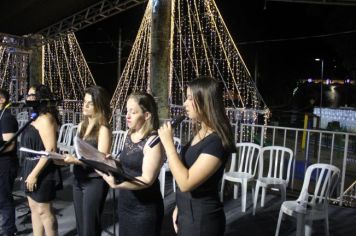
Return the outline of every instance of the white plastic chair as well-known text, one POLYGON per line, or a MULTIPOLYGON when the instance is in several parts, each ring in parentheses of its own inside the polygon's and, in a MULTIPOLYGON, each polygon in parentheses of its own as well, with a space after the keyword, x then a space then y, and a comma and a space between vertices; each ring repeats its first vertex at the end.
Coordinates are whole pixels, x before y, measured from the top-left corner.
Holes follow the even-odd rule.
MULTIPOLYGON (((29 119, 29 115, 27 111, 22 111, 24 112, 19 112, 16 116, 17 121, 18 123, 18 127, 19 129, 23 127, 28 121, 29 119)), ((21 140, 21 134, 20 134, 17 139, 18 142, 22 141, 21 140)))
POLYGON ((73 141, 75 136, 77 132, 78 125, 72 125, 71 127, 70 125, 68 132, 66 132, 65 141, 64 139, 64 144, 59 147, 58 147, 60 151, 61 152, 65 153, 74 154, 75 151, 74 146, 74 141, 73 141))
POLYGON ((252 143, 236 143, 237 152, 238 156, 239 154, 238 163, 236 163, 236 153, 233 153, 229 170, 224 173, 222 180, 220 195, 220 200, 223 201, 223 198, 225 181, 229 181, 234 182, 234 199, 236 199, 238 194, 238 188, 237 184, 241 184, 241 208, 242 212, 246 212, 246 199, 248 182, 252 181, 254 179, 258 157, 260 154, 261 148, 259 145, 252 143))
POLYGON ((23 112, 19 112, 16 116, 17 121, 18 120, 22 120, 27 121, 29 120, 29 115, 27 111, 21 111, 23 112))
POLYGON ((66 146, 66 143, 69 137, 68 136, 70 129, 74 124, 70 123, 64 123, 66 124, 62 124, 60 128, 58 137, 57 142, 57 147, 61 152, 62 150, 60 149, 66 146))
POLYGON ((125 140, 127 135, 127 131, 119 130, 117 130, 112 132, 112 145, 111 154, 113 158, 116 158, 120 153, 123 148, 125 140))
POLYGON ((258 179, 256 180, 256 184, 253 205, 253 216, 255 214, 259 192, 259 190, 262 186, 261 207, 265 207, 264 206, 266 191, 266 187, 278 187, 281 193, 282 201, 286 201, 286 188, 289 182, 291 167, 293 156, 293 152, 290 148, 279 146, 268 146, 261 149, 261 154, 259 158, 258 165, 259 170, 258 173, 258 179), (266 161, 266 167, 264 165, 266 161))
MULTIPOLYGON (((170 171, 168 161, 167 163, 167 159, 163 164, 161 168, 159 176, 160 186, 160 190, 163 198, 164 198, 165 190, 165 180, 166 172, 169 171, 170 171)), ((181 142, 180 138, 174 137, 173 136, 174 142, 174 144, 176 148, 177 153, 180 154, 181 148, 181 142)), ((174 193, 176 189, 175 181, 172 175, 173 189, 174 193)))
POLYGON ((339 168, 332 165, 318 163, 320 164, 313 164, 307 168, 301 192, 297 200, 293 201, 285 201, 281 206, 275 235, 278 236, 283 215, 286 214, 297 219, 297 236, 302 235, 311 235, 311 229, 312 221, 325 219, 325 235, 329 236, 328 209, 328 201, 329 197, 337 183, 340 172, 339 168), (310 186, 312 182, 314 186, 310 186))

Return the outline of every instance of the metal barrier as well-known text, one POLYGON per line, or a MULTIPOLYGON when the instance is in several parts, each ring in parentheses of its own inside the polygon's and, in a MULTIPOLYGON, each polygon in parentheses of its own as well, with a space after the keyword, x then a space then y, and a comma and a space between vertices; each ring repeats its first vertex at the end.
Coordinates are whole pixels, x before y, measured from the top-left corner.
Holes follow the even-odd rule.
POLYGON ((304 177, 305 170, 310 164, 317 163, 327 163, 332 164, 340 168, 341 172, 341 178, 337 189, 340 206, 342 204, 345 187, 351 185, 355 179, 354 171, 356 170, 356 133, 336 132, 321 130, 303 129, 283 127, 246 124, 240 124, 240 129, 235 128, 235 134, 238 134, 240 142, 252 142, 260 144, 261 146, 278 145, 288 147, 293 150, 295 157, 293 163, 290 186, 293 190, 295 183, 300 177, 304 177))
MULTIPOLYGON (((58 117, 61 124, 70 123, 74 123, 72 124, 76 125, 81 121, 82 117, 82 112, 76 111, 69 109, 64 109, 60 106, 59 105, 58 113, 59 117, 58 117)), ((16 116, 19 121, 27 121, 28 119, 28 112, 29 114, 31 112, 31 108, 25 107, 12 107, 11 109, 11 113, 16 116)))

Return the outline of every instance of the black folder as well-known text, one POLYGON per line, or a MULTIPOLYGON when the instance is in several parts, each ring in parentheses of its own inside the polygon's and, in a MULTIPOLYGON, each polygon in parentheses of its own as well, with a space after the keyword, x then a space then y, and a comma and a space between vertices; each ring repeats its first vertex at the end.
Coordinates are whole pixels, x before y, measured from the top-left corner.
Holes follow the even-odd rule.
POLYGON ((111 158, 106 158, 104 153, 99 152, 98 150, 83 140, 76 136, 74 139, 74 145, 77 156, 79 160, 91 167, 100 171, 104 173, 113 175, 118 182, 127 181, 137 182, 141 184, 146 185, 144 182, 124 172, 119 161, 111 158))

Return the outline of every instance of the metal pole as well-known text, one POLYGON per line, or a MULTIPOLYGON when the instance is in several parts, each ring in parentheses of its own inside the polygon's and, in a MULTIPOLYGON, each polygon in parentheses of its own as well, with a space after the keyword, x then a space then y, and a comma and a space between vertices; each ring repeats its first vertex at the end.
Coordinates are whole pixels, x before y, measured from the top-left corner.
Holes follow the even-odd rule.
POLYGON ((321 82, 320 89, 320 126, 321 128, 322 114, 322 109, 323 93, 323 85, 324 69, 324 59, 321 59, 321 80, 320 84, 321 82))
POLYGON ((258 73, 259 67, 258 69, 259 57, 258 52, 256 52, 255 58, 255 62, 254 75, 255 85, 257 89, 257 84, 258 80, 257 82, 258 77, 258 73))
POLYGON ((160 120, 169 119, 169 103, 168 98, 169 94, 168 90, 169 90, 170 55, 171 31, 171 14, 172 0, 154 0, 152 3, 152 30, 151 34, 150 73, 150 91, 155 98, 157 103, 159 116, 160 120))
POLYGON ((117 83, 119 82, 121 75, 121 65, 122 49, 122 39, 121 28, 119 28, 118 41, 118 60, 117 77, 117 83))
POLYGON ((324 59, 320 58, 315 58, 315 61, 320 61, 321 65, 320 83, 320 109, 319 124, 319 128, 321 128, 322 109, 323 93, 323 85, 324 69, 324 59))
MULTIPOLYGON (((35 45, 31 45, 31 50, 29 62, 29 83, 30 83, 28 87, 32 85, 40 83, 44 84, 44 70, 43 72, 44 66, 44 46, 38 46, 34 44, 35 45)), ((34 35, 30 37, 36 41, 36 42, 41 40, 42 36, 38 35, 34 35)), ((26 90, 28 89, 27 87, 26 90)))

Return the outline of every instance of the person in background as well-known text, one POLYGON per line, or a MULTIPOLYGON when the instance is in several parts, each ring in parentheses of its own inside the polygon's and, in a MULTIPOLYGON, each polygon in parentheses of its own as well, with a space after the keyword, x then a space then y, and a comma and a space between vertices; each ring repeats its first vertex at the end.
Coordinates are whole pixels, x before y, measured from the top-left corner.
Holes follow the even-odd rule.
MULTIPOLYGON (((52 160, 45 157, 37 156, 36 154, 22 153, 24 161, 21 175, 24 185, 23 187, 27 196, 31 212, 32 227, 34 236, 40 236, 44 235, 51 236, 58 235, 58 227, 57 220, 53 211, 52 202, 55 198, 56 194, 56 177, 55 179, 56 168, 52 160)), ((38 116, 23 132, 21 138, 21 146, 39 151, 56 151, 56 146, 57 142, 56 135, 58 123, 58 111, 54 105, 39 102, 33 109, 38 116)), ((53 99, 53 95, 48 87, 44 85, 38 85, 30 87, 28 94, 29 100, 36 100, 40 101, 53 99)))
POLYGON ((173 131, 170 123, 164 124, 158 131, 162 143, 166 154, 171 172, 176 181, 179 188, 176 194, 176 201, 177 205, 173 213, 173 221, 174 227, 178 235, 194 235, 215 236, 224 234, 225 226, 225 216, 223 206, 219 199, 218 192, 218 186, 223 174, 225 164, 231 153, 235 151, 235 147, 232 130, 223 105, 223 99, 222 89, 219 84, 215 79, 206 77, 193 80, 188 84, 186 100, 184 104, 187 115, 192 121, 195 126, 195 132, 194 136, 182 150, 180 156, 177 152, 173 142, 173 131))
POLYGON ((30 86, 30 87, 26 96, 26 100, 29 101, 35 101, 36 99, 36 87, 40 86, 38 85, 34 85, 30 86))
MULTIPOLYGON (((90 167, 83 163, 73 155, 67 154, 64 161, 68 164, 74 164, 74 176, 73 193, 77 230, 78 236, 97 236, 101 235, 101 216, 108 191, 109 188, 106 182, 90 167)), ((109 124, 110 110, 110 100, 106 91, 102 88, 98 86, 93 86, 86 89, 84 98, 82 114, 83 114, 83 121, 79 124, 78 129, 77 136, 96 148, 101 152, 106 154, 110 153, 111 145, 111 132, 109 124)))
MULTIPOLYGON (((8 236, 13 235, 17 232, 15 221, 15 211, 14 200, 12 194, 15 179, 17 175, 18 165, 18 160, 16 152, 16 140, 4 149, 4 150, 0 155, 0 211, 2 218, 1 231, 0 235, 8 236)), ((18 130, 18 124, 16 119, 8 108, 9 104, 9 93, 5 90, 0 88, 0 147, 2 147, 6 141, 10 140, 18 130)))
POLYGON ((160 235, 161 228, 164 212, 163 200, 160 192, 158 176, 163 162, 160 145, 156 145, 152 147, 148 145, 157 135, 156 131, 159 126, 159 121, 156 104, 153 97, 149 94, 144 92, 135 92, 130 95, 127 102, 127 110, 126 119, 129 130, 123 149, 120 155, 120 162, 125 173, 135 177, 146 184, 129 181, 125 181, 117 184, 114 177, 101 173, 105 181, 113 188, 119 188, 118 204, 119 228, 120 235, 151 236, 156 236, 160 235))

